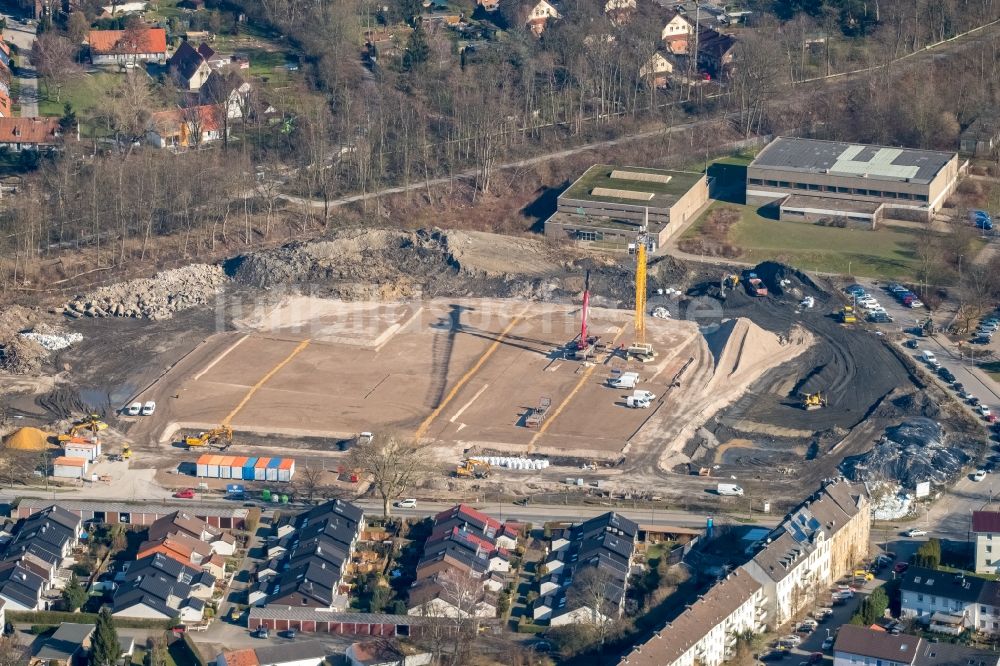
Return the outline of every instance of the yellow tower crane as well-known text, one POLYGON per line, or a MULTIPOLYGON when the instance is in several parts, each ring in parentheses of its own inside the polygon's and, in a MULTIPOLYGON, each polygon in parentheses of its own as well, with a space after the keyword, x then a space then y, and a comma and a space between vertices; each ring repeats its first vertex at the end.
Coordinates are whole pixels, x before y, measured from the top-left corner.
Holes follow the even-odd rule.
MULTIPOLYGON (((647 248, 646 225, 644 224, 642 233, 636 238, 636 266, 635 289, 634 336, 633 342, 628 348, 628 355, 643 362, 652 361, 656 354, 651 344, 646 343, 645 318, 647 287, 647 248)), ((648 208, 646 214, 648 224, 648 208)))

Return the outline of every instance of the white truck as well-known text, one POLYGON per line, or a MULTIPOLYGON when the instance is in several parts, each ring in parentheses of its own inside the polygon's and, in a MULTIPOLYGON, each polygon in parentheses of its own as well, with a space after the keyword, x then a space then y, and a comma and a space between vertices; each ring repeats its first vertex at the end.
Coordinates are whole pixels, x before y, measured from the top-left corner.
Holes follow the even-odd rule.
POLYGON ((721 496, 744 496, 744 491, 739 485, 733 484, 721 483, 717 485, 717 494, 721 496))
POLYGON ((646 409, 650 407, 650 402, 648 398, 633 395, 626 398, 626 406, 631 408, 646 409))
POLYGON ((610 377, 608 381, 609 385, 613 388, 624 389, 634 389, 639 380, 639 374, 636 372, 624 372, 619 375, 610 377))

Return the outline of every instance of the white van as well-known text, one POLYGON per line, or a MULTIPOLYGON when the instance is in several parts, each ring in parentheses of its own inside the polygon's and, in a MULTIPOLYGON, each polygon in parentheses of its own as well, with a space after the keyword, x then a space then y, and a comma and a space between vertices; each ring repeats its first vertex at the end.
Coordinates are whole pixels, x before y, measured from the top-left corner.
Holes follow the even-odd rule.
POLYGON ((726 484, 720 483, 717 487, 717 494, 721 496, 744 496, 744 490, 739 485, 733 484, 726 484))
POLYGON ((638 382, 640 375, 636 372, 626 372, 617 376, 613 376, 608 380, 609 384, 612 388, 625 389, 633 389, 638 382))
POLYGON ((921 354, 922 360, 926 363, 930 365, 936 365, 938 362, 935 355, 931 352, 927 350, 923 350, 921 354))
POLYGON ((656 395, 651 392, 646 390, 637 389, 633 391, 632 397, 638 399, 648 401, 650 402, 656 399, 656 395))
POLYGON ((626 397, 626 405, 631 408, 646 409, 650 407, 650 401, 643 397, 631 396, 626 397))

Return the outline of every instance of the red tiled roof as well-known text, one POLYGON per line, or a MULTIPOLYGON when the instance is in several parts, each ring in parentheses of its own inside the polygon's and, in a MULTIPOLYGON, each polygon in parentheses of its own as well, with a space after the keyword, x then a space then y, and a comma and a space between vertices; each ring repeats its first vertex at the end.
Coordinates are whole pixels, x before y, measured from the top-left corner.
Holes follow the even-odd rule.
POLYGON ((87 462, 84 458, 60 456, 53 460, 53 464, 63 466, 85 467, 87 462))
POLYGON ((253 649, 245 649, 222 653, 227 666, 259 666, 259 661, 253 649))
POLYGON ((156 112, 151 115, 150 123, 153 128, 162 134, 172 134, 180 131, 181 122, 197 122, 201 132, 215 131, 221 128, 221 116, 220 107, 213 105, 203 105, 184 109, 179 108, 156 112))
POLYGON ((126 30, 92 30, 89 34, 88 41, 92 53, 103 54, 131 54, 166 53, 166 31, 162 28, 147 28, 134 32, 135 39, 128 39, 126 30))
POLYGON ((60 134, 59 118, 53 117, 37 117, 31 118, 17 117, 15 118, 0 118, 0 143, 45 144, 55 144, 60 134))
POLYGON ((977 532, 987 532, 1000 533, 1000 511, 974 511, 972 518, 972 531, 977 532))

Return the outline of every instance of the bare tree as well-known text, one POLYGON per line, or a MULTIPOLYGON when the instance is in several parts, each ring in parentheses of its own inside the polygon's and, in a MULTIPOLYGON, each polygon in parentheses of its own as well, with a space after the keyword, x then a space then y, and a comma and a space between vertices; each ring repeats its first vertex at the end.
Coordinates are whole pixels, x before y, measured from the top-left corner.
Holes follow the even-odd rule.
POLYGON ((415 442, 411 440, 404 440, 391 435, 387 436, 377 436, 356 446, 351 450, 350 457, 352 464, 370 475, 373 488, 383 500, 383 516, 389 517, 392 500, 399 498, 408 490, 419 477, 424 468, 424 457, 415 442))
POLYGON ((618 602, 624 595, 623 583, 614 576, 605 568, 587 564, 582 564, 575 574, 573 585, 568 590, 568 603, 577 608, 587 609, 589 617, 579 619, 593 625, 599 644, 603 645, 618 624, 621 608, 618 602))
POLYGON ((130 152, 131 146, 145 136, 154 102, 148 76, 135 70, 128 70, 110 90, 105 101, 103 114, 108 127, 118 140, 119 147, 126 148, 126 152, 130 152))
POLYGON ((60 101, 62 88, 71 80, 81 74, 81 67, 74 61, 79 45, 74 45, 70 39, 55 32, 44 32, 38 36, 32 48, 31 59, 38 73, 44 80, 48 89, 55 88, 55 101, 60 101))
POLYGON ((308 503, 312 503, 315 497, 321 490, 324 486, 324 479, 326 472, 321 468, 310 465, 306 465, 297 470, 297 480, 298 484, 306 495, 308 503))
POLYGON ((0 636, 0 666, 18 666, 27 663, 29 655, 28 652, 28 647, 23 645, 16 634, 9 636, 0 636))

